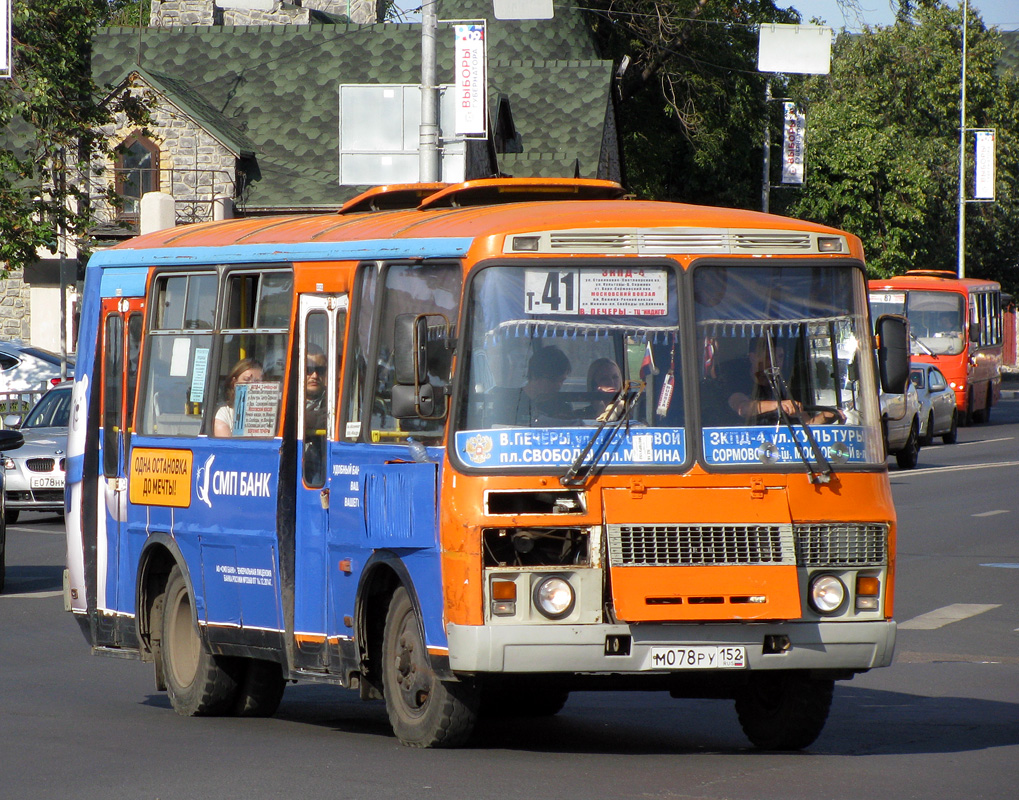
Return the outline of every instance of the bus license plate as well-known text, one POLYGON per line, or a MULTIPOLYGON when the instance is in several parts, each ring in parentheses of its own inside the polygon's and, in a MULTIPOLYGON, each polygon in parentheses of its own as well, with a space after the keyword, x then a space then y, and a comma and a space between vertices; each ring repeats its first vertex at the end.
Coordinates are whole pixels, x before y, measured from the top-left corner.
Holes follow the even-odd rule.
POLYGON ((64 488, 64 479, 61 475, 60 477, 37 477, 31 478, 30 484, 32 489, 57 488, 64 488))
POLYGON ((651 647, 650 669, 741 669, 746 667, 745 647, 740 646, 689 646, 685 647, 651 647))

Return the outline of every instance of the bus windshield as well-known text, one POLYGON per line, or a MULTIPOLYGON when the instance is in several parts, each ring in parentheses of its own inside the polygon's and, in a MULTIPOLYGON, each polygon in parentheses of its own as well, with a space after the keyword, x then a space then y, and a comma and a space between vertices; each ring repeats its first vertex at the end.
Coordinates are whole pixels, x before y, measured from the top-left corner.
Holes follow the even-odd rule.
POLYGON ((490 267, 479 272, 471 285, 464 350, 466 362, 456 435, 457 453, 469 466, 569 465, 598 429, 613 440, 603 455, 602 462, 684 461, 685 457, 677 278, 673 267, 643 265, 638 269, 590 267, 490 267), (608 422, 625 422, 626 430, 616 437, 608 422), (501 435, 475 435, 493 429, 504 431, 501 435))
POLYGON ((817 461, 820 454, 833 464, 882 462, 883 458, 874 373, 869 347, 863 277, 856 271, 826 267, 761 266, 749 268, 742 266, 704 266, 694 270, 694 286, 700 377, 700 414, 703 425, 705 462, 718 465, 817 461))
POLYGON ((957 355, 962 353, 965 347, 964 335, 965 321, 964 295, 955 292, 911 290, 907 291, 880 291, 871 293, 872 314, 875 320, 883 314, 896 314, 905 315, 909 321, 911 335, 918 344, 919 352, 934 355, 957 355))

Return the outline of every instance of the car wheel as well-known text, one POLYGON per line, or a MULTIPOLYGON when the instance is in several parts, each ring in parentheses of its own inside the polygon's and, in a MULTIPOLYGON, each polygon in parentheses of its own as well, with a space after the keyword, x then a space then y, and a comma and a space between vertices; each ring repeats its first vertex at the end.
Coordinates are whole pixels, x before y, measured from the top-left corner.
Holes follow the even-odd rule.
POLYGON ((934 435, 934 415, 932 410, 927 417, 926 430, 920 441, 921 446, 928 446, 933 443, 934 435))
POLYGON ((957 440, 957 432, 958 418, 956 410, 953 409, 950 428, 946 433, 942 435, 942 440, 944 444, 955 444, 957 440))
POLYGON ((4 511, 4 519, 6 524, 12 524, 16 523, 19 517, 20 513, 20 509, 8 509, 4 511))
POLYGON ((895 454, 897 464, 900 469, 912 469, 916 467, 920 448, 918 429, 918 423, 914 417, 907 440, 902 449, 895 454))

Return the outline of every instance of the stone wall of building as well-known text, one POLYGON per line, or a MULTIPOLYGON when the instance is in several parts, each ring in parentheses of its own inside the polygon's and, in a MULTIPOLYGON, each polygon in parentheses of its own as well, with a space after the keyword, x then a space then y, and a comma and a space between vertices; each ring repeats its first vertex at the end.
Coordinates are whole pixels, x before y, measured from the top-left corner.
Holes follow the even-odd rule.
POLYGON ((30 297, 30 286, 24 282, 21 271, 10 273, 6 279, 0 279, 0 340, 20 339, 26 341, 30 341, 31 334, 30 297))
MULTIPOLYGON (((163 97, 150 111, 150 120, 146 126, 150 139, 159 146, 160 175, 159 190, 175 197, 177 224, 212 219, 212 200, 218 196, 236 198, 237 156, 230 150, 163 97)), ((97 214, 102 221, 111 222, 115 219, 116 211, 101 201, 101 193, 115 182, 115 161, 111 158, 100 170, 92 191, 97 214)), ((115 148, 135 131, 122 115, 103 130, 111 147, 115 148)), ((139 96, 148 91, 147 87, 136 82, 130 91, 139 96)))
POLYGON ((163 27, 197 25, 201 26, 224 25, 254 25, 309 24, 311 10, 316 10, 339 16, 348 16, 353 23, 372 24, 376 18, 376 0, 296 0, 292 4, 274 0, 272 10, 226 8, 219 8, 213 0, 151 0, 150 27, 163 27))

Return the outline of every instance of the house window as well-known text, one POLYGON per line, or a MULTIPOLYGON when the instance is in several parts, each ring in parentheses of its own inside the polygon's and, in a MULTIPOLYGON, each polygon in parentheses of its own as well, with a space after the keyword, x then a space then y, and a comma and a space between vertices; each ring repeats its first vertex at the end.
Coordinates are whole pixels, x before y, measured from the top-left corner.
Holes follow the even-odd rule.
POLYGON ((140 134, 132 134, 119 146, 116 164, 116 192, 124 201, 119 215, 124 218, 138 218, 140 211, 140 202, 143 194, 159 190, 159 149, 157 144, 150 139, 140 134))

